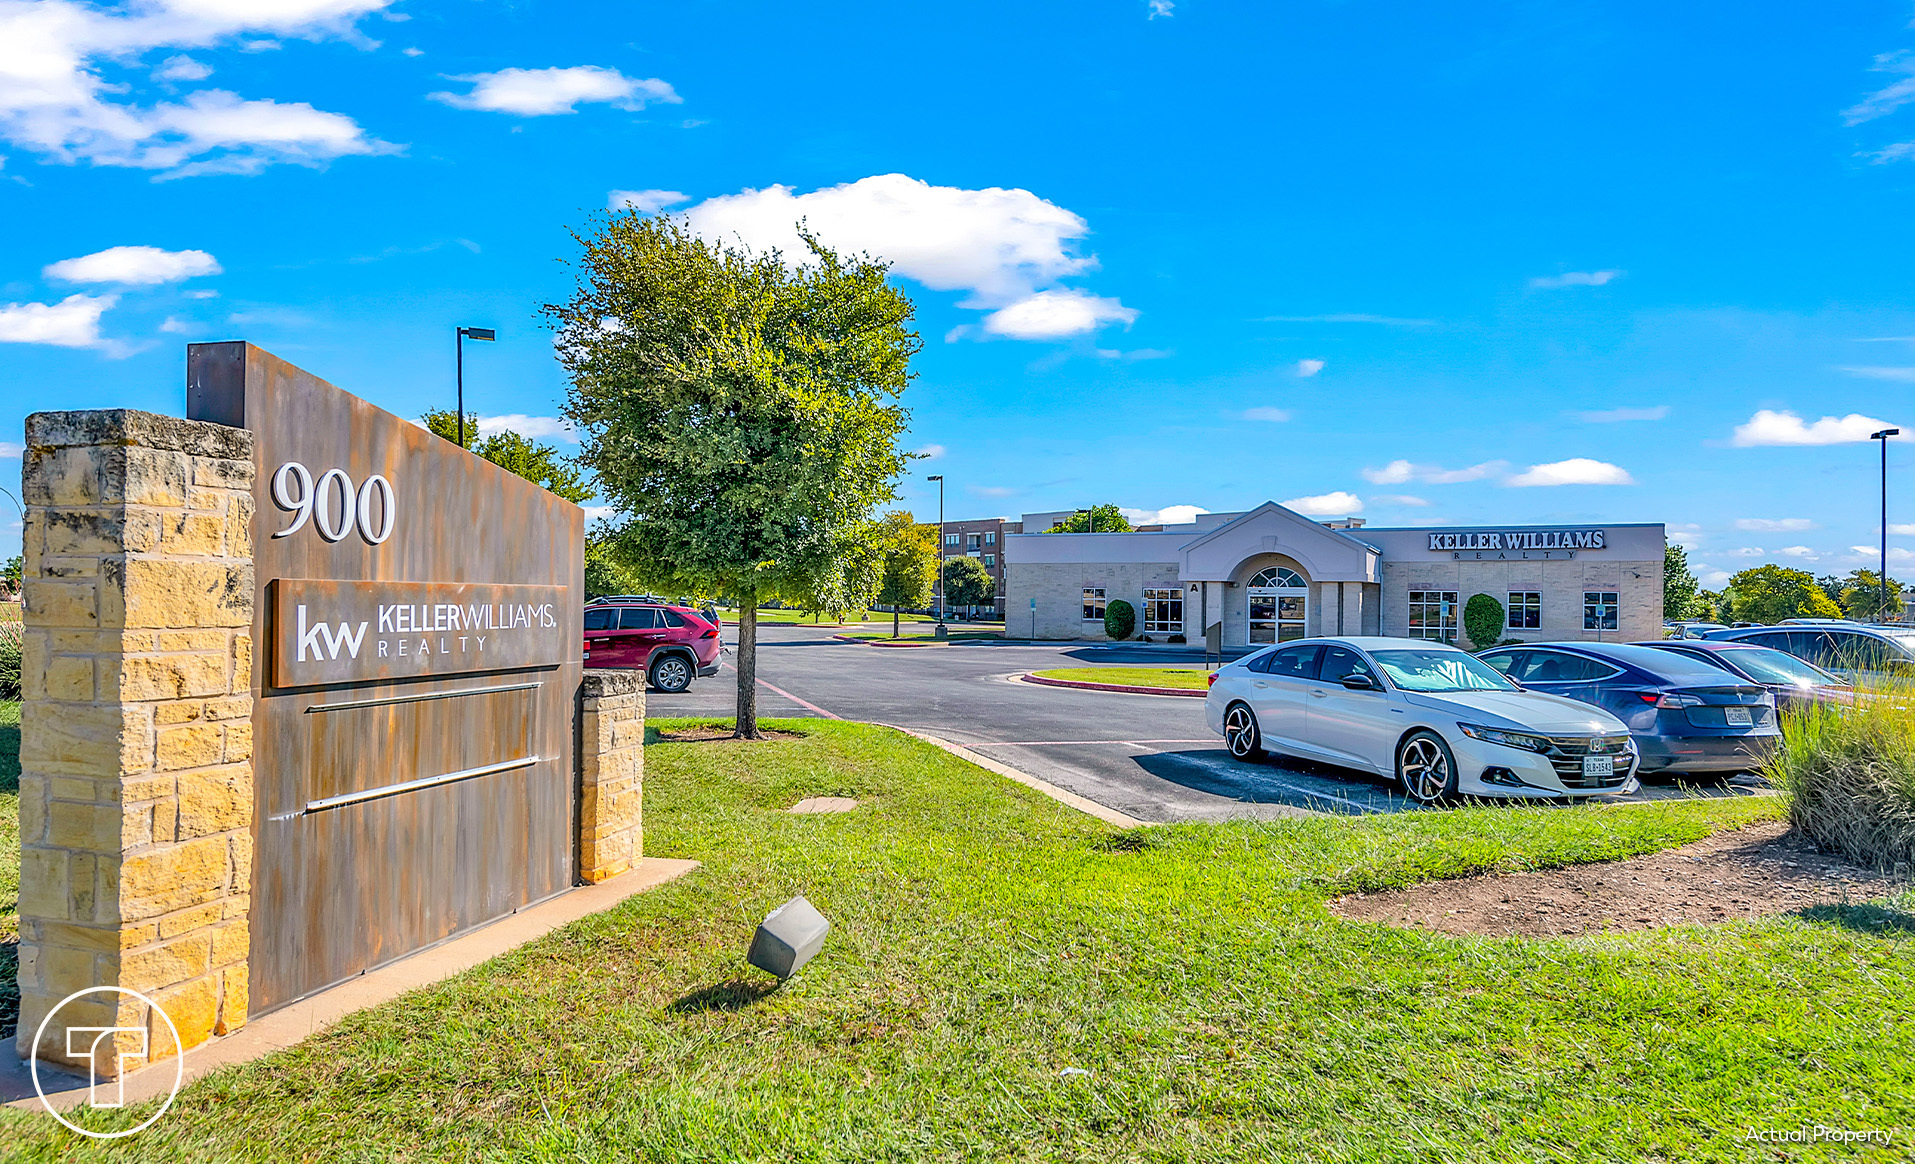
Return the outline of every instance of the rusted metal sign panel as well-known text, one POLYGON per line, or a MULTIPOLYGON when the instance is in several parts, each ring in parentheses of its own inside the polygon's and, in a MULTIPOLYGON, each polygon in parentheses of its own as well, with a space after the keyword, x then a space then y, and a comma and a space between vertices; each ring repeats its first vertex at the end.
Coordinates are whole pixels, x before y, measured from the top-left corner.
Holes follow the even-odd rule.
POLYGON ((576 506, 249 344, 189 346, 188 416, 251 429, 256 435, 255 541, 257 601, 255 688, 256 847, 251 922, 251 1003, 256 1015, 565 890, 573 882, 573 702, 581 672, 583 514, 576 506))
POLYGON ((566 596, 561 587, 278 579, 271 583, 273 639, 270 645, 273 684, 280 687, 446 675, 542 665, 565 654, 569 641, 582 637, 578 628, 560 622, 566 596))

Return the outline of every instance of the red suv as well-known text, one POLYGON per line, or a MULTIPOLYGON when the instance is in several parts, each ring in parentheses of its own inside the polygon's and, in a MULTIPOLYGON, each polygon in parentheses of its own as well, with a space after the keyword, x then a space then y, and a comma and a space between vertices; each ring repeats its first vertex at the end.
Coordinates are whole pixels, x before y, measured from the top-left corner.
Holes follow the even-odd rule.
POLYGON ((610 601, 590 604, 584 610, 584 652, 587 667, 646 669, 649 684, 661 692, 676 693, 688 689, 694 676, 705 677, 718 672, 721 643, 719 628, 693 609, 653 602, 610 601))

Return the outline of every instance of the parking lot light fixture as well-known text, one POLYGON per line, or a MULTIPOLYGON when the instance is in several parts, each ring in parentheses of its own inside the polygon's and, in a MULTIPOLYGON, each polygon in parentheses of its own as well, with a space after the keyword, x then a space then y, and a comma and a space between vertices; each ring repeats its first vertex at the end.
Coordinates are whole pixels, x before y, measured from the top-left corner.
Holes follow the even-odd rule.
POLYGON ((939 492, 939 524, 937 563, 937 575, 934 583, 936 598, 936 624, 934 633, 937 638, 944 639, 948 633, 944 618, 943 597, 943 569, 945 558, 944 481, 943 475, 928 475, 926 480, 938 482, 939 492))
POLYGON ((463 342, 468 339, 486 342, 496 341, 496 330, 491 328, 459 327, 455 338, 456 394, 456 429, 460 446, 465 448, 465 427, 463 403, 463 342))
POLYGON ((1879 603, 1876 621, 1884 621, 1888 615, 1887 598, 1888 594, 1886 564, 1888 528, 1887 519, 1887 480, 1886 445, 1889 438, 1900 434, 1901 430, 1897 428, 1890 428, 1871 434, 1870 439, 1879 441, 1881 448, 1881 508, 1880 547, 1879 603))

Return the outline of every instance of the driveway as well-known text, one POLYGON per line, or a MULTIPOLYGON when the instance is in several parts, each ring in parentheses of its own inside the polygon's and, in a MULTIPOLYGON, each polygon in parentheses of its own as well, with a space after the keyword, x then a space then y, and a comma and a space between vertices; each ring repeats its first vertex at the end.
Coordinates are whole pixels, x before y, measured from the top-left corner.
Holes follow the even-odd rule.
MULTIPOLYGON (((1018 673, 1054 667, 1100 664, 1201 665, 1201 652, 1137 645, 969 643, 937 648, 877 648, 834 640, 829 630, 790 626, 759 627, 760 716, 826 716, 894 725, 941 737, 1124 813, 1153 823, 1419 810, 1378 777, 1287 759, 1249 765, 1232 759, 1205 725, 1202 699, 1098 692, 1014 682, 1018 673)), ((678 695, 650 694, 649 713, 655 716, 731 716, 735 710, 734 627, 725 627, 726 669, 678 695)), ((1756 782, 1741 778, 1728 788, 1704 785, 1704 794, 1750 794, 1756 782)), ((1639 798, 1690 795, 1694 791, 1652 784, 1639 798)))

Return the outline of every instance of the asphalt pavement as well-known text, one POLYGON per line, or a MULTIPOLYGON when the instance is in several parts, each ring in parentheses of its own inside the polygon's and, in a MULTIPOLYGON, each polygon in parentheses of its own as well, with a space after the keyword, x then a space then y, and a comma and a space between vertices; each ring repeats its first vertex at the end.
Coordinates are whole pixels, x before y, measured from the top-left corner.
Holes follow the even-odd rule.
MULTIPOLYGON (((832 629, 760 624, 759 633, 759 715, 766 717, 823 716, 897 726, 946 739, 1111 808, 1151 823, 1424 810, 1397 794, 1390 783, 1364 773, 1287 759, 1250 764, 1233 759, 1206 727, 1203 699, 1056 688, 1016 681, 1020 673, 1049 668, 1092 665, 1202 665, 1202 652, 1182 648, 1125 644, 974 642, 927 648, 883 648, 835 640, 832 629)), ((735 626, 725 626, 725 669, 678 695, 650 693, 648 715, 730 717, 735 711, 735 626)), ((1746 776, 1727 786, 1650 785, 1639 797, 1752 794, 1759 786, 1746 776)))

